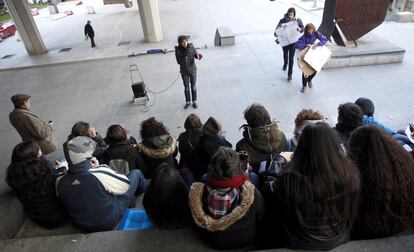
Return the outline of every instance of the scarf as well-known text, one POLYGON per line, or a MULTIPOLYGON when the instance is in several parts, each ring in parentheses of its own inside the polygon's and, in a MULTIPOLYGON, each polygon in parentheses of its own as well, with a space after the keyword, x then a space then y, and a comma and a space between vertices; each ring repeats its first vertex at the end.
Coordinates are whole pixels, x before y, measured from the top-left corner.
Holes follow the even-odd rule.
POLYGON ((240 188, 244 183, 247 179, 247 177, 243 175, 229 179, 225 180, 217 180, 210 178, 208 179, 206 184, 207 194, 206 198, 209 214, 212 218, 217 219, 221 218, 233 210, 239 203, 239 198, 240 188))

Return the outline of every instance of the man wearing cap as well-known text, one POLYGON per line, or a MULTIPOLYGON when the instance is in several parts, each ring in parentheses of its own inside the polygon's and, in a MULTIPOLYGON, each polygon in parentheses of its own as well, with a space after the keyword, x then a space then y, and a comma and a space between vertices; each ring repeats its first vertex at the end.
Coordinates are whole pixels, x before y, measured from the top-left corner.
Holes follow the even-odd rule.
POLYGON ((41 119, 29 111, 30 105, 30 96, 23 94, 16 94, 11 97, 11 101, 12 101, 14 105, 14 109, 9 115, 9 120, 12 125, 17 131, 21 137, 23 141, 32 140, 36 142, 40 147, 42 152, 46 155, 58 149, 53 142, 52 135, 52 126, 51 128, 52 120, 47 123, 43 122, 41 119))
POLYGON ((56 190, 59 197, 64 204, 68 213, 73 221, 82 229, 89 232, 93 232, 111 230, 117 225, 123 214, 130 204, 134 202, 134 195, 138 195, 144 192, 147 186, 146 180, 140 170, 136 169, 132 170, 127 176, 116 172, 106 165, 99 165, 99 162, 92 155, 95 150, 96 143, 90 138, 85 136, 78 136, 68 141, 68 150, 65 154, 69 164, 69 168, 67 173, 58 177, 56 181, 56 190))

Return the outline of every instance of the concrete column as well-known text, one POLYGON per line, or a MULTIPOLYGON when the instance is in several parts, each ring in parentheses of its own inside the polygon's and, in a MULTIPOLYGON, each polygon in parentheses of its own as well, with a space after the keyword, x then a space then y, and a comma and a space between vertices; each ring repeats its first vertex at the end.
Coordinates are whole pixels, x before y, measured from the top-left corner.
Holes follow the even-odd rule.
POLYGON ((5 2, 11 15, 13 19, 17 29, 29 55, 35 55, 42 54, 48 52, 41 37, 34 20, 29 9, 27 0, 5 0, 5 2))
POLYGON ((157 42, 163 40, 161 25, 158 8, 157 0, 138 0, 138 5, 144 36, 145 42, 151 43, 152 42, 157 42))

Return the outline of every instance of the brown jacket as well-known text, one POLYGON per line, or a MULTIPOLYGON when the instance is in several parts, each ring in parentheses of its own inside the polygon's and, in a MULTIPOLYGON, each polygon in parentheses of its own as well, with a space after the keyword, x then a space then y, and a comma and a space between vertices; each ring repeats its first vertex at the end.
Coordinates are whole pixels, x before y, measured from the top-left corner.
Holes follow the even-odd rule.
POLYGON ((45 155, 54 151, 58 149, 53 142, 52 135, 52 128, 49 124, 44 122, 39 118, 28 110, 24 109, 14 109, 9 115, 9 121, 17 131, 21 137, 23 141, 30 140, 34 140, 38 145, 39 143, 40 148, 45 155))

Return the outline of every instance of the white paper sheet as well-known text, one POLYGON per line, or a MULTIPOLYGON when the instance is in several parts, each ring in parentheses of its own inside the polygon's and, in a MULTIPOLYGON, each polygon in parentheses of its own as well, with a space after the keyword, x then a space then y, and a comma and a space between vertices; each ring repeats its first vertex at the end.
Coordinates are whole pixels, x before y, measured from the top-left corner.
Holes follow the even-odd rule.
POLYGON ((279 41, 279 43, 282 47, 296 42, 300 37, 301 33, 297 31, 298 25, 297 21, 291 21, 287 23, 283 23, 280 27, 275 28, 275 33, 279 41))

